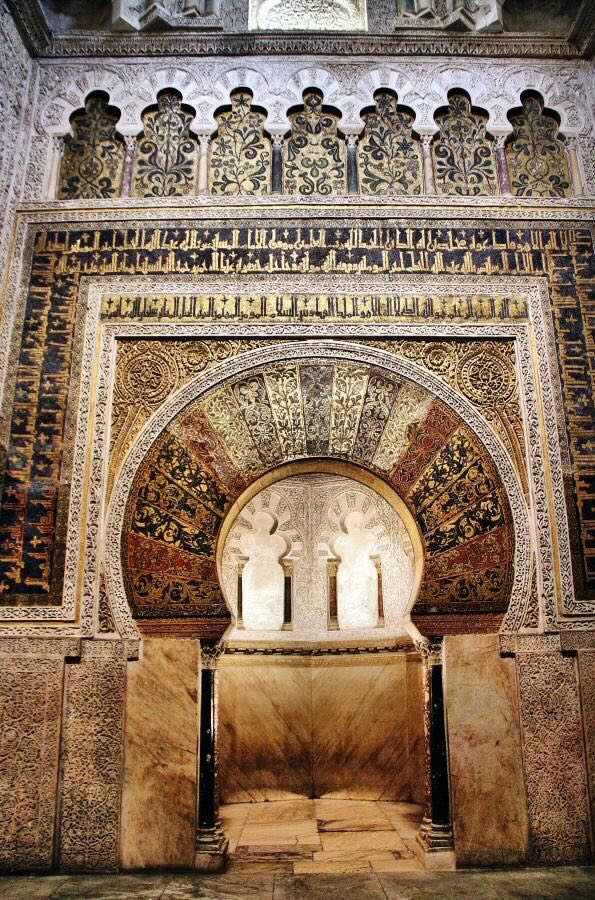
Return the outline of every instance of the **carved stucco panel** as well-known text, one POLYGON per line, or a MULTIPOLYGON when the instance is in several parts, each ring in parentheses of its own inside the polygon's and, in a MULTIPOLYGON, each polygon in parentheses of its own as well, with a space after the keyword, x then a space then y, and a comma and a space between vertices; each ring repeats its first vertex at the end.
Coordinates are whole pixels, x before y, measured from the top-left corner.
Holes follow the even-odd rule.
POLYGON ((583 726, 585 733, 585 741, 588 764, 590 791, 591 809, 591 825, 593 833, 593 840, 595 845, 595 649, 590 650, 579 650, 578 657, 583 726))
POLYGON ((575 658, 554 653, 539 653, 521 652, 517 656, 525 777, 527 789, 530 830, 530 854, 533 862, 544 864, 574 863, 588 858, 590 854, 588 796, 578 684, 575 658))
POLYGON ((63 659, 31 656, 0 656, 0 870, 47 870, 52 865, 62 699, 63 659))
POLYGON ((123 732, 126 674, 126 655, 124 643, 107 640, 95 642, 84 642, 81 661, 67 667, 64 735, 62 752, 63 774, 61 797, 60 860, 61 869, 71 871, 112 871, 117 869, 119 860, 119 833, 123 747, 123 732))

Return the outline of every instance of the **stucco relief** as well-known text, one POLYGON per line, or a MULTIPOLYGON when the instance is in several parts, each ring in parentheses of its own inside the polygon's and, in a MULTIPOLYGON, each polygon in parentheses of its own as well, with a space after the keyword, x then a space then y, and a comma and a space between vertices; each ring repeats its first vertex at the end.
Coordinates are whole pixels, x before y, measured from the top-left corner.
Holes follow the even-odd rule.
MULTIPOLYGON (((239 573, 245 572, 245 539, 256 535, 256 517, 264 512, 275 518, 275 533, 284 544, 281 561, 291 575, 292 604, 291 629, 286 628, 274 638, 284 644, 306 640, 333 642, 345 640, 344 627, 358 629, 347 636, 383 639, 404 633, 403 618, 410 602, 414 579, 413 547, 406 527, 390 504, 373 489, 343 475, 327 473, 311 473, 290 476, 260 491, 243 507, 226 537, 220 568, 226 598, 236 619, 238 614, 239 573), (347 614, 341 622, 341 589, 337 572, 339 614, 338 629, 329 629, 329 562, 337 563, 342 554, 337 542, 346 539, 354 530, 351 525, 364 532, 374 596, 358 597, 352 579, 348 580, 344 602, 347 614), (369 602, 370 622, 349 625, 349 612, 352 607, 356 614, 369 602), (379 580, 383 606, 383 622, 379 623, 379 580), (361 516, 359 522, 349 523, 349 515, 361 516)), ((243 628, 234 627, 228 639, 270 640, 271 634, 253 633, 246 615, 247 597, 243 596, 243 628)), ((360 575, 367 563, 358 557, 357 570, 360 575)), ((350 561, 356 559, 351 548, 344 558, 350 561)))
POLYGON ((590 853, 588 794, 577 677, 576 657, 554 653, 538 653, 519 652, 517 658, 525 778, 527 789, 530 835, 529 841, 531 861, 542 864, 571 863, 586 860, 590 853))
MULTIPOLYGON (((180 91, 184 101, 197 111, 191 127, 202 134, 214 131, 216 110, 228 101, 229 91, 242 87, 252 90, 255 102, 268 112, 267 127, 272 133, 284 133, 288 128, 287 110, 301 102, 303 90, 314 87, 324 92, 325 99, 342 113, 341 126, 347 133, 358 134, 362 131, 361 111, 372 103, 374 90, 387 87, 399 93, 399 101, 414 110, 416 130, 425 135, 437 132, 434 111, 446 104, 448 91, 457 88, 467 90, 473 103, 489 113, 488 128, 493 135, 508 135, 513 130, 506 113, 519 104, 520 92, 529 89, 540 91, 546 105, 560 114, 563 135, 588 135, 592 130, 592 114, 585 99, 589 92, 588 75, 574 63, 518 63, 501 60, 460 62, 456 67, 444 62, 429 66, 422 61, 404 60, 397 65, 379 61, 304 65, 300 58, 281 59, 252 57, 227 63, 222 59, 205 63, 180 57, 174 66, 165 67, 158 59, 154 63, 132 60, 117 65, 100 63, 85 72, 77 63, 45 62, 35 110, 35 132, 26 182, 28 198, 47 197, 47 177, 53 158, 50 136, 70 133, 69 115, 84 104, 86 96, 93 90, 105 90, 110 96, 110 102, 123 111, 119 126, 125 136, 139 133, 143 108, 162 90, 172 88, 180 91)), ((584 157, 586 148, 582 143, 579 151, 584 157)), ((589 168, 587 158, 582 170, 589 168)))
POLYGON ((41 646, 29 647, 24 653, 2 641, 0 645, 0 797, 0 871, 15 871, 48 870, 52 867, 61 720, 63 674, 64 663, 62 656, 52 658, 52 649, 47 641, 41 646))
POLYGON ((84 642, 81 661, 68 666, 66 672, 65 713, 62 762, 60 852, 61 867, 68 871, 115 871, 119 864, 119 836, 126 665, 126 646, 120 641, 107 640, 92 642, 84 642))

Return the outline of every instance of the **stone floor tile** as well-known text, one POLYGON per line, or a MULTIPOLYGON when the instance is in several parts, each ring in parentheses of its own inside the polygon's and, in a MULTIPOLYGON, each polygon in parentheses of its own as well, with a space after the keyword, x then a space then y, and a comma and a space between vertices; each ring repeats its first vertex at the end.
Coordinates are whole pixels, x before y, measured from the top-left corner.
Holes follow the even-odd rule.
POLYGON ((274 892, 274 900, 386 900, 386 896, 376 875, 370 872, 363 874, 307 874, 292 876, 281 875, 275 877, 274 892))
POLYGON ((384 857, 380 854, 376 856, 370 854, 369 859, 372 870, 378 873, 405 872, 412 872, 421 871, 421 866, 415 857, 399 858, 392 856, 392 858, 384 857))
POLYGON ((22 876, 0 876, 0 899, 5 900, 46 900, 63 884, 68 880, 70 876, 46 876, 38 875, 22 876))
POLYGON ((258 874, 235 872, 227 872, 220 875, 199 875, 177 876, 170 882, 161 896, 161 900, 186 900, 186 898, 212 898, 216 900, 247 898, 266 898, 272 900, 274 883, 274 873, 258 874))
POLYGON ((71 898, 75 900, 88 897, 94 900, 121 900, 125 898, 138 896, 146 900, 158 900, 172 878, 171 874, 166 875, 142 874, 102 875, 72 875, 49 895, 53 898, 71 898))
POLYGON ((330 874, 363 873, 370 872, 370 861, 365 857, 339 860, 301 860, 294 863, 293 869, 295 875, 319 873, 330 874))
POLYGON ((315 800, 294 800, 290 801, 278 801, 252 804, 248 812, 248 823, 260 823, 275 824, 280 822, 284 824, 296 822, 304 823, 309 822, 316 829, 315 800))
POLYGON ((410 854, 403 842, 395 831, 381 831, 366 832, 360 831, 358 832, 330 832, 321 834, 322 850, 327 853, 340 852, 351 852, 360 856, 365 852, 392 851, 397 851, 405 855, 410 854))

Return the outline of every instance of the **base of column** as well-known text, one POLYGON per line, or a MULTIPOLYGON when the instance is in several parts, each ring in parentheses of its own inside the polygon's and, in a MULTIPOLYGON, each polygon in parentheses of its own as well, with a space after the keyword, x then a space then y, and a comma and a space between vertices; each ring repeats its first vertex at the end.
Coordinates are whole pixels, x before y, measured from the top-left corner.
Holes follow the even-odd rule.
POLYGON ((221 824, 217 823, 214 828, 199 828, 196 841, 194 869, 201 872, 221 872, 226 868, 228 859, 228 850, 229 842, 224 833, 221 824))
POLYGON ((450 826, 436 825, 425 817, 416 836, 416 855, 419 861, 426 869, 435 870, 455 870, 456 862, 453 844, 453 836, 450 826))

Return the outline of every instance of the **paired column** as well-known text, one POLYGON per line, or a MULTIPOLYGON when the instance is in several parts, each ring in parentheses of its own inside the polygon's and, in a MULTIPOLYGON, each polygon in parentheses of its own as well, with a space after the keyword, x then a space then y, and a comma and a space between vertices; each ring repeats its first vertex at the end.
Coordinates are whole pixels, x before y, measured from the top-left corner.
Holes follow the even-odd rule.
POLYGON ((442 638, 421 648, 424 671, 424 721, 426 756, 425 762, 426 800, 423 820, 417 835, 417 856, 426 869, 455 869, 455 859, 451 819, 447 745, 443 687, 442 638))
POLYGON ((199 779, 198 818, 195 857, 195 870, 209 872, 222 871, 227 865, 228 845, 219 817, 219 806, 217 786, 217 663, 225 648, 221 642, 201 641, 199 760, 199 779))
POLYGON ((508 196, 512 195, 511 187, 505 150, 505 144, 507 139, 507 135, 497 135, 495 142, 495 151, 497 172, 501 195, 508 196))

